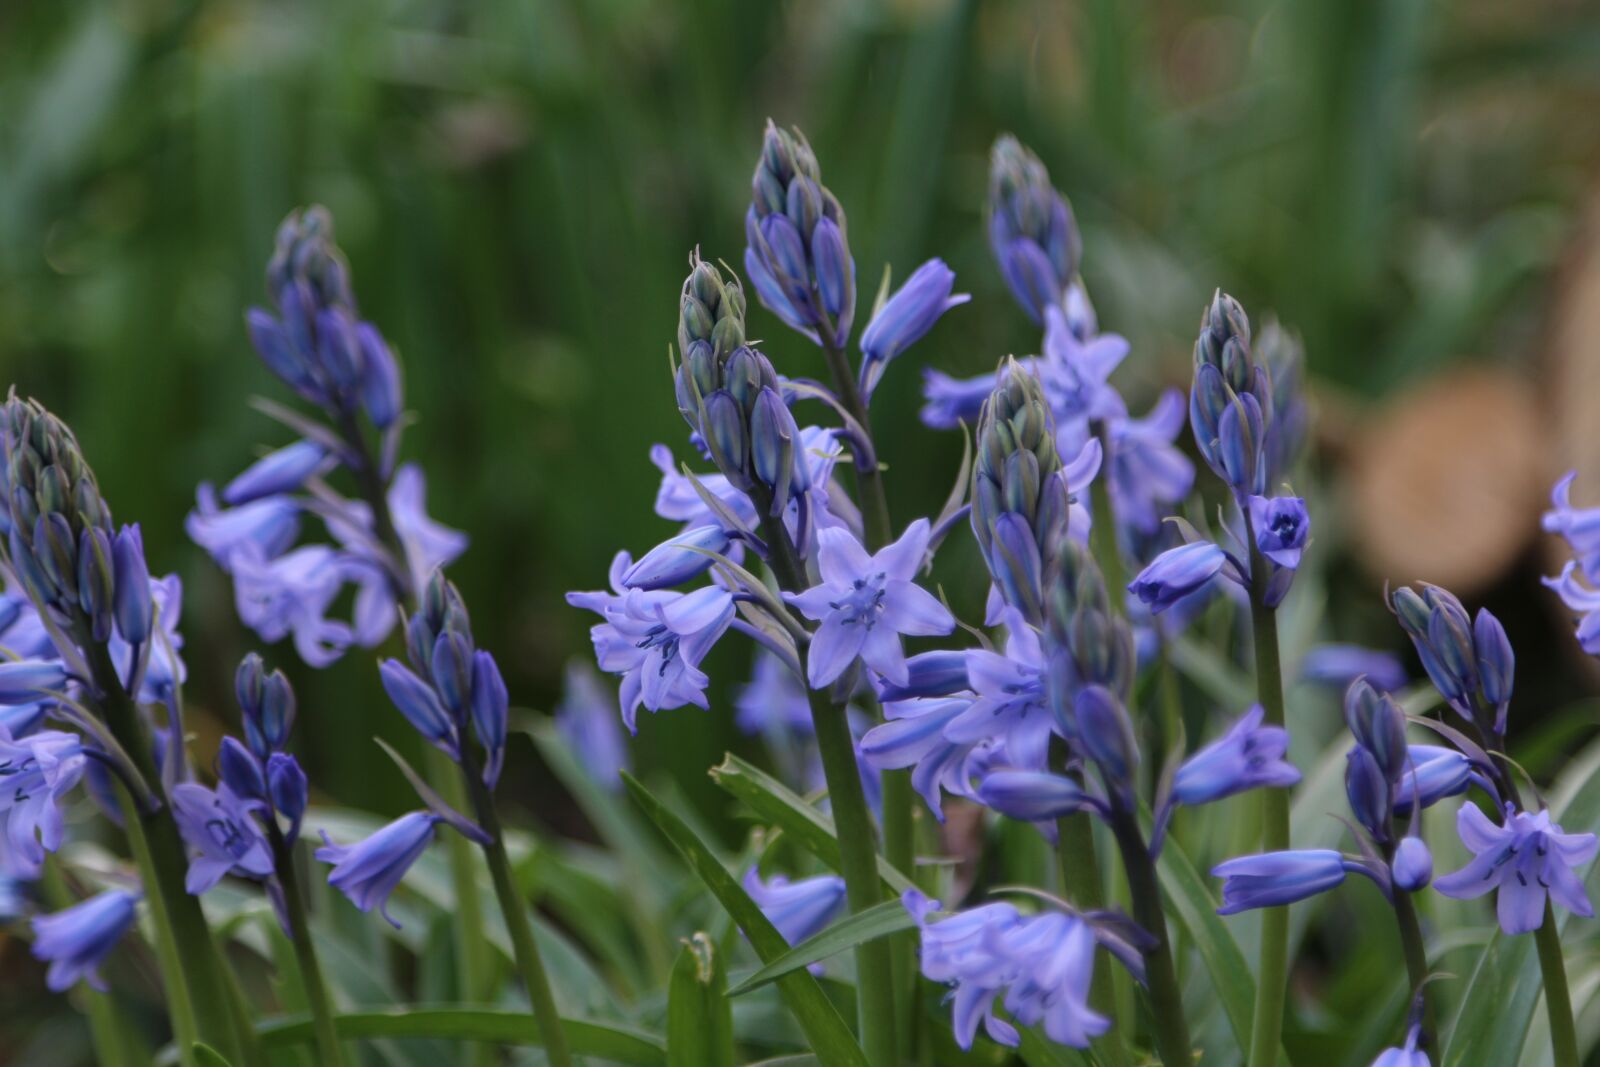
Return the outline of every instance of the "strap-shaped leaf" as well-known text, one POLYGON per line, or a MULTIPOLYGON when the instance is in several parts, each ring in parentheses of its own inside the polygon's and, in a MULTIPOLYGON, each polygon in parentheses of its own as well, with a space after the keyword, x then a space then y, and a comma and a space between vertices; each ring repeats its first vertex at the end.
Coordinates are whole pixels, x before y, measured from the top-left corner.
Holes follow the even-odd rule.
MULTIPOLYGON (((790 946, 740 885, 698 836, 676 815, 659 802, 638 780, 624 771, 623 778, 633 798, 680 853, 683 859, 734 919, 763 963, 768 963, 787 952, 790 946)), ((809 973, 799 969, 779 979, 779 987, 785 1001, 824 1067, 867 1067, 867 1059, 841 1016, 809 973)))
POLYGON ((192 1047, 193 1059, 197 1067, 231 1067, 230 1062, 220 1053, 205 1043, 197 1042, 192 1047))
MULTIPOLYGON (((716 783, 749 807, 770 824, 780 828, 835 873, 840 870, 839 850, 833 820, 766 773, 731 753, 726 755, 723 763, 711 770, 711 776, 716 783)), ((914 887, 911 880, 880 856, 878 862, 879 875, 897 896, 914 887)))
POLYGON ((860 944, 909 929, 915 925, 915 920, 900 901, 896 899, 881 902, 866 910, 839 920, 812 937, 796 945, 742 981, 728 993, 730 997, 745 994, 796 970, 828 958, 860 944))
POLYGON ((734 1043, 731 1005, 727 993, 727 980, 721 953, 705 933, 698 933, 684 942, 670 977, 667 1018, 667 1047, 669 1067, 734 1067, 734 1043))

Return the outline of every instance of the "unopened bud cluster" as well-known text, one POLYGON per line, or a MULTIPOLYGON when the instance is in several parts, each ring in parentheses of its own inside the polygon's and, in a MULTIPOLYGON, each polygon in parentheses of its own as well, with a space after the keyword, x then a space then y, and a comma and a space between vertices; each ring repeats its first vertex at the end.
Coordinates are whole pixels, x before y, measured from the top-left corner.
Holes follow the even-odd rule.
POLYGON ((1250 323, 1242 305, 1220 290, 1206 309, 1194 348, 1194 381, 1190 399, 1191 423, 1199 451, 1210 466, 1237 494, 1261 494, 1266 491, 1269 465, 1265 458, 1268 435, 1274 412, 1273 393, 1269 370, 1252 355, 1250 323))

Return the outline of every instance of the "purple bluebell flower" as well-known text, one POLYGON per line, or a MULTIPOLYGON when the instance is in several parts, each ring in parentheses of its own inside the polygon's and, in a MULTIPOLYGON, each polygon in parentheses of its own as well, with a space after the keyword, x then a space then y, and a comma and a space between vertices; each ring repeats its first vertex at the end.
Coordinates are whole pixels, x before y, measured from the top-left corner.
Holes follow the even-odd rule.
POLYGON ((291 845, 297 839, 309 798, 309 786, 307 778, 294 756, 283 752, 273 752, 267 760, 266 773, 268 794, 273 810, 290 822, 285 838, 291 845))
POLYGON ((209 484, 202 484, 197 491, 197 507, 185 518, 185 529, 190 539, 202 547, 226 573, 233 573, 234 561, 242 557, 258 561, 272 560, 285 552, 299 537, 301 506, 291 498, 283 496, 262 498, 234 508, 223 509, 218 506, 214 491, 209 484))
MULTIPOLYGON (((685 530, 707 526, 721 526, 717 514, 708 507, 689 479, 677 466, 670 451, 665 445, 657 444, 650 449, 651 462, 662 472, 662 480, 654 504, 655 512, 663 518, 685 524, 685 530)), ((747 495, 733 486, 725 475, 713 473, 696 476, 702 488, 725 506, 749 528, 759 524, 759 516, 747 495)))
POLYGON ((338 553, 324 545, 305 545, 268 561, 240 554, 232 559, 236 608, 241 620, 269 644, 292 636, 297 653, 309 666, 324 667, 337 660, 354 637, 349 625, 326 617, 344 582, 345 572, 338 553))
POLYGON ((509 694, 494 657, 488 651, 478 650, 473 653, 471 669, 471 692, 469 707, 474 733, 485 752, 484 781, 492 790, 497 783, 504 760, 509 710, 509 694))
POLYGON ((46 851, 55 852, 63 841, 65 825, 61 805, 64 797, 82 779, 88 758, 79 739, 75 734, 45 729, 16 740, 0 734, 0 819, 4 820, 7 839, 15 866, 32 877, 37 877, 46 851))
POLYGON ((0 705, 18 705, 35 702, 42 698, 64 690, 69 678, 65 665, 60 659, 32 659, 0 662, 0 705))
MULTIPOLYGON (((407 463, 397 468, 386 497, 394 528, 405 552, 405 563, 413 589, 423 589, 433 572, 447 567, 462 555, 469 543, 467 535, 432 519, 426 511, 426 481, 422 470, 417 464, 407 463)), ((377 642, 368 640, 368 647, 377 642)))
POLYGON ((1425 842, 1417 835, 1406 835, 1397 846, 1391 865, 1392 878, 1396 887, 1407 892, 1416 892, 1426 887, 1432 879, 1433 863, 1431 854, 1425 842))
POLYGON ((1545 577, 1540 580, 1557 593, 1563 603, 1571 612, 1580 617, 1576 632, 1577 639, 1584 652, 1590 655, 1600 655, 1600 591, 1589 587, 1577 577, 1578 562, 1568 561, 1560 575, 1554 578, 1545 577))
POLYGON ((306 481, 323 467, 328 457, 327 449, 318 442, 301 440, 270 453, 247 468, 224 487, 221 494, 222 501, 229 506, 243 505, 262 498, 277 496, 299 490, 306 481))
POLYGON ((1391 1047, 1382 1051, 1372 1063, 1370 1067, 1431 1067, 1431 1061, 1426 1053, 1418 1048, 1422 1032, 1420 1023, 1411 1025, 1403 1047, 1391 1047))
POLYGON ((946 739, 959 743, 973 743, 989 739, 1000 740, 1013 767, 1024 770, 1042 770, 1046 768, 1050 739, 1058 726, 1049 704, 1045 676, 1046 663, 1039 635, 1014 609, 1006 611, 1007 639, 1004 655, 979 648, 966 651, 966 675, 976 696, 967 709, 944 727, 946 739))
POLYGON ((593 667, 573 660, 567 666, 562 698, 555 711, 556 726, 566 744, 594 782, 604 788, 615 791, 622 787, 620 773, 631 765, 627 742, 619 725, 619 706, 616 691, 603 688, 593 667))
POLYGON ((1269 498, 1253 494, 1247 504, 1257 550, 1271 563, 1292 570, 1298 568, 1309 535, 1310 521, 1304 500, 1300 498, 1280 496, 1269 498))
POLYGON ((184 840, 193 851, 186 881, 186 890, 193 895, 202 895, 231 873, 250 878, 263 879, 273 874, 275 868, 270 848, 253 815, 265 802, 260 800, 248 800, 235 794, 226 782, 220 783, 215 791, 193 782, 176 785, 171 796, 172 811, 184 840))
POLYGON ((1407 764, 1400 777, 1394 800, 1394 813, 1401 817, 1409 816, 1413 805, 1419 799, 1424 810, 1443 799, 1464 793, 1477 777, 1471 761, 1454 748, 1428 745, 1410 745, 1407 751, 1407 764))
POLYGON ((1001 934, 1020 926, 1022 917, 1012 905, 1004 903, 987 904, 932 921, 927 917, 941 907, 916 890, 907 890, 901 901, 920 926, 920 966, 925 979, 953 986, 952 1017, 956 1040, 965 1049, 971 1049, 980 1022, 993 1040, 1013 1048, 1020 1044, 1020 1035, 1012 1025, 994 1014, 994 1003, 1007 984, 1009 970, 997 957, 995 947, 1001 934))
POLYGON ((264 769, 258 757, 240 741, 230 736, 225 736, 219 747, 217 759, 217 776, 224 783, 241 799, 253 801, 263 801, 267 799, 267 785, 264 769))
POLYGON ((1328 643, 1315 646, 1307 652, 1301 663, 1301 680, 1343 689, 1356 679, 1363 676, 1377 689, 1391 692, 1403 689, 1409 679, 1400 658, 1390 652, 1349 644, 1328 643))
POLYGON ((1076 781, 1064 776, 1041 771, 995 769, 985 773, 978 787, 977 798, 987 807, 1011 818, 1037 823, 1096 807, 1095 802, 1076 781))
MULTIPOLYGON (((184 646, 184 639, 179 627, 182 611, 183 589, 181 579, 174 573, 160 578, 149 579, 150 598, 153 605, 153 617, 158 625, 147 639, 149 650, 137 696, 138 702, 170 706, 187 676, 186 666, 179 654, 184 646)), ((120 632, 114 632, 107 643, 107 649, 122 678, 128 678, 134 669, 138 656, 145 656, 142 648, 137 649, 123 638, 120 632)))
POLYGON ((1228 915, 1263 907, 1275 907, 1301 901, 1342 884, 1349 869, 1344 855, 1334 850, 1316 849, 1284 851, 1237 857, 1212 868, 1212 876, 1223 878, 1223 905, 1217 914, 1228 915))
POLYGON ((1046 309, 1061 302, 1068 285, 1077 274, 1082 252, 1081 239, 1067 199, 1051 186, 1048 172, 1037 156, 1008 134, 995 141, 991 154, 988 202, 988 236, 992 252, 1014 297, 1035 322, 1043 322, 1046 309))
POLYGON ((1075 1048, 1086 1048, 1110 1027, 1110 1020, 1091 1009, 1088 1003, 1097 940, 1093 929, 1078 917, 1058 912, 1048 912, 1031 917, 999 934, 999 952, 1013 961, 1017 972, 1004 997, 1004 1007, 1020 1025, 1040 1026, 1052 1041, 1075 1048))
POLYGON ((945 727, 970 706, 971 697, 903 700, 883 705, 886 722, 867 731, 859 746, 863 760, 878 770, 913 768, 912 784, 936 818, 942 821, 941 790, 960 796, 971 796, 974 771, 984 760, 998 756, 1000 745, 991 739, 965 743, 951 742, 944 734, 945 727))
POLYGON ((377 328, 370 323, 362 322, 357 325, 356 332, 362 354, 363 370, 360 392, 361 403, 374 427, 380 431, 387 430, 398 420, 403 405, 401 373, 398 362, 377 328))
POLYGON ((1172 796, 1180 803, 1193 806, 1208 803, 1254 788, 1288 788, 1298 783, 1302 775, 1286 759, 1289 737, 1284 727, 1262 725, 1265 711, 1256 704, 1237 719, 1224 736, 1199 750, 1181 765, 1175 777, 1172 796))
POLYGON ((25 595, 8 592, 0 594, 0 643, 10 653, 20 659, 54 658, 57 654, 53 640, 33 604, 25 595))
POLYGON ((1045 310, 1044 351, 1034 367, 1056 421, 1055 431, 1061 453, 1076 452, 1089 434, 1091 422, 1097 420, 1121 420, 1127 417, 1126 405, 1119 394, 1109 383, 1109 377, 1128 355, 1130 345, 1126 339, 1116 334, 1104 334, 1082 337, 1074 330, 1060 307, 1050 307, 1045 310))
POLYGON ((1577 476, 1577 471, 1570 471, 1553 486, 1551 497, 1553 508, 1543 514, 1542 524, 1545 531, 1563 537, 1577 557, 1576 562, 1590 583, 1600 582, 1600 507, 1573 508, 1570 498, 1571 488, 1577 476))
POLYGON ((743 888, 765 915, 792 946, 822 931, 841 911, 845 901, 845 884, 842 878, 830 875, 811 877, 792 882, 780 874, 763 881, 757 868, 752 866, 743 877, 743 888))
POLYGON ((623 584, 629 588, 656 590, 680 585, 703 574, 715 561, 707 552, 725 554, 730 544, 728 535, 721 525, 713 523, 688 529, 652 549, 632 566, 623 577, 623 584))
MULTIPOLYGON (((991 373, 968 379, 958 379, 932 368, 923 368, 924 381, 923 392, 925 403, 919 414, 923 423, 933 429, 954 429, 964 422, 968 424, 975 424, 985 402, 996 387, 999 374, 991 373)), ((1018 360, 1025 368, 1028 363, 1018 360)))
POLYGON ((752 202, 746 214, 745 269, 762 303, 790 327, 819 343, 824 339, 835 348, 843 348, 850 332, 856 302, 855 265, 847 247, 845 215, 835 196, 822 184, 815 156, 802 134, 782 130, 769 121, 752 182, 752 202))
POLYGON ((1165 517, 1191 493, 1195 478, 1194 464, 1174 443, 1186 423, 1186 403, 1180 390, 1167 390, 1144 418, 1119 418, 1109 423, 1110 451, 1108 486, 1116 518, 1125 533, 1124 541, 1149 538, 1159 532, 1165 517))
POLYGON ((1568 834, 1551 821, 1548 809, 1532 814, 1506 806, 1504 824, 1496 825, 1474 804, 1464 804, 1458 813, 1458 832, 1463 843, 1477 855, 1465 868, 1434 880, 1436 890, 1456 899, 1471 899, 1498 888, 1498 922, 1505 933, 1514 935, 1533 931, 1543 925, 1546 897, 1579 916, 1592 917, 1594 913, 1581 879, 1574 871, 1594 858, 1598 846, 1595 833, 1568 834))
POLYGON ((819 530, 818 566, 822 578, 819 584, 799 594, 784 594, 810 620, 822 623, 812 637, 807 656, 808 682, 814 689, 827 685, 837 678, 858 658, 891 681, 903 684, 910 679, 899 635, 937 635, 952 632, 955 621, 943 604, 913 581, 927 554, 931 529, 926 519, 913 522, 898 540, 869 556, 852 535, 839 528, 819 530))
POLYGON ((1240 497, 1265 491, 1268 465, 1263 454, 1273 409, 1271 385, 1266 369, 1253 358, 1249 319, 1236 300, 1218 291, 1205 310, 1194 350, 1195 375, 1190 397, 1190 420, 1197 446, 1210 467, 1240 497))
POLYGON ((1389 842, 1393 802, 1393 787, 1371 752, 1359 744, 1348 750, 1345 778, 1346 795, 1350 807, 1357 820, 1377 842, 1389 842))
POLYGON ((941 259, 933 258, 919 266, 877 312, 864 330, 859 343, 864 359, 862 374, 868 393, 888 362, 926 335, 945 312, 970 300, 970 294, 952 294, 955 274, 941 259))
POLYGON ((115 578, 115 588, 113 604, 117 632, 128 644, 140 644, 151 634, 154 612, 151 594, 151 581, 144 553, 139 525, 123 526, 112 542, 111 553, 115 578))
POLYGON ((247 745, 258 758, 264 759, 283 748, 292 729, 296 714, 296 699, 287 678, 280 669, 268 674, 260 656, 252 651, 242 659, 235 676, 235 695, 241 711, 247 745))
POLYGON ((919 697, 936 697, 949 696, 972 688, 967 673, 967 652, 962 650, 937 650, 914 655, 907 660, 909 680, 904 686, 884 681, 879 687, 879 699, 884 703, 919 697))
POLYGON ((776 732, 783 734, 809 734, 813 727, 806 689, 788 666, 774 654, 763 651, 757 656, 750 682, 740 687, 735 696, 736 724, 744 733, 751 735, 776 732))
POLYGON ((350 846, 335 845, 324 831, 324 846, 316 851, 315 859, 333 865, 327 883, 346 895, 360 911, 369 912, 376 908, 383 917, 398 929, 399 925, 387 911, 388 898, 410 868, 432 842, 436 824, 442 820, 432 812, 419 811, 409 813, 384 826, 365 839, 350 846))
POLYGON ((669 591, 627 590, 620 580, 632 562, 625 551, 614 558, 611 575, 615 595, 602 592, 568 593, 568 603, 601 615, 604 621, 590 629, 601 670, 623 676, 620 698, 624 721, 631 732, 636 732, 635 719, 639 705, 657 711, 692 704, 709 707, 704 691, 710 681, 697 665, 732 623, 736 610, 730 593, 713 585, 686 594, 669 591))
POLYGON ((1160 614, 1185 597, 1198 591, 1219 574, 1226 573, 1231 564, 1227 553, 1215 544, 1205 541, 1197 541, 1170 549, 1160 554, 1129 583, 1128 589, 1155 614, 1160 614))
POLYGON ((52 914, 36 916, 32 921, 34 936, 32 951, 35 958, 49 963, 46 980, 51 991, 59 993, 69 989, 81 979, 103 993, 107 988, 99 973, 100 965, 135 922, 140 894, 118 890, 107 890, 77 904, 52 914))

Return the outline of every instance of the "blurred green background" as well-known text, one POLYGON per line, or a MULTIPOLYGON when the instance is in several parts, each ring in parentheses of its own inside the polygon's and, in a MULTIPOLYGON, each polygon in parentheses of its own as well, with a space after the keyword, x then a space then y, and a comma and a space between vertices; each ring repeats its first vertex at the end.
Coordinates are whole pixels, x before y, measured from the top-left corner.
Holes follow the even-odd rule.
MULTIPOLYGON (((900 519, 938 509, 956 467, 960 441, 917 424, 919 364, 968 375, 1038 346, 1036 333, 1004 293, 981 234, 988 145, 1009 130, 1036 149, 1073 202, 1086 237, 1085 274, 1104 323, 1135 344, 1118 381, 1141 409, 1159 383, 1186 381, 1194 322, 1215 285, 1301 329, 1323 418, 1316 464, 1334 507, 1318 514, 1319 558, 1331 569, 1326 613, 1343 638, 1397 643, 1380 605, 1381 576, 1344 520, 1346 464, 1371 404, 1474 363, 1532 381, 1582 242, 1580 223, 1600 169, 1600 12, 1568 0, 1205 2, 898 0, 782 4, 757 0, 254 0, 43 3, 0 3, 0 374, 74 423, 119 518, 143 522, 152 568, 184 575, 189 696, 204 754, 233 719, 227 680, 254 638, 235 621, 226 580, 181 531, 197 482, 227 479, 283 431, 245 406, 251 394, 282 395, 248 348, 241 314, 264 297, 262 271, 279 218, 313 200, 332 208, 364 311, 402 353, 415 425, 405 451, 428 469, 431 513, 474 538, 455 575, 522 703, 549 708, 568 657, 587 654, 587 617, 561 602, 565 589, 601 587, 614 549, 644 550, 669 528, 649 512, 657 477, 645 450, 659 440, 683 452, 666 359, 689 249, 738 264, 749 177, 767 116, 806 131, 846 212, 866 303, 886 263, 900 279, 927 255, 944 255, 974 298, 893 369, 877 400, 878 433, 900 519)), ((408 789, 368 739, 408 735, 380 695, 368 653, 310 673, 282 646, 268 656, 294 672, 303 707, 298 742, 318 789, 344 803, 389 810, 410 803, 408 789)), ((1593 689, 1535 575, 1555 567, 1521 534, 1474 578, 1472 597, 1504 615, 1523 656, 1519 691, 1532 719, 1593 689)), ((642 717, 637 760, 673 771, 709 815, 720 809, 701 772, 737 739, 722 706, 749 653, 728 647, 714 664, 722 705, 642 717)), ((512 752, 510 786, 540 822, 575 828, 528 746, 512 752)), ((751 325, 783 372, 821 373, 816 353, 756 308, 751 325)), ((977 603, 976 559, 963 544, 941 564, 959 606, 977 603)), ((1586 709, 1555 722, 1567 738, 1595 721, 1586 709)), ((1539 478, 1583 456, 1539 453, 1539 478)), ((1463 531, 1423 527, 1442 546, 1463 531)), ((1353 977, 1344 1008, 1362 1009, 1353 977)))

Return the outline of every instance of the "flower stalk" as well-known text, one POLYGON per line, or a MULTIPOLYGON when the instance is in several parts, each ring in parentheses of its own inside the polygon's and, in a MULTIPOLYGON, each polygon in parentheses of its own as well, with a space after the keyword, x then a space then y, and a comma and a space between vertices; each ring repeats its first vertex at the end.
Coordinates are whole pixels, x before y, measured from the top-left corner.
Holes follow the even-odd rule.
POLYGON ((1133 813, 1115 806, 1111 813, 1110 822, 1126 872, 1135 921, 1155 942, 1145 952, 1146 983, 1156 1050, 1163 1064, 1169 1067, 1187 1066, 1193 1060, 1193 1049, 1185 1016, 1152 857, 1133 813))
POLYGON ((337 1034, 332 1001, 319 962, 310 928, 308 915, 295 864, 294 848, 286 839, 274 817, 265 821, 279 887, 283 897, 284 911, 291 943, 300 972, 302 985, 311 1013, 319 1063, 327 1067, 342 1067, 345 1060, 337 1034))

